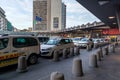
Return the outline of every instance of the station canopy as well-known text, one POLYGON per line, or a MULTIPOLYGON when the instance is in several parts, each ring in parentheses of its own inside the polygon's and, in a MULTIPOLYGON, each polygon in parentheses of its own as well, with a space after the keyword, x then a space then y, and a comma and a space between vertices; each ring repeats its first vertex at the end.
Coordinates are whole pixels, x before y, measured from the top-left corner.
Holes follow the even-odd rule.
POLYGON ((117 18, 116 17, 116 13, 119 13, 120 15, 120 0, 75 0, 77 1, 83 6, 96 16, 98 18, 107 25, 111 27, 111 28, 115 28, 118 27, 117 18))

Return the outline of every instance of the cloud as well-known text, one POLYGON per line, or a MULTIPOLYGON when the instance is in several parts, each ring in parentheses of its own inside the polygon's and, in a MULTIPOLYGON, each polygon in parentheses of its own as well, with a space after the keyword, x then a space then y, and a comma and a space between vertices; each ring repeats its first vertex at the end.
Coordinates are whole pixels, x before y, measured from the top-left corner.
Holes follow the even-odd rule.
POLYGON ((33 10, 32 6, 33 8, 32 4, 32 0, 9 0, 11 1, 7 0, 2 0, 2 3, 0 3, 0 6, 4 9, 6 13, 6 17, 13 25, 15 27, 19 29, 24 29, 25 28, 32 27, 32 14, 33 10))
MULTIPOLYGON (((33 20, 32 22, 33 10, 33 0, 0 0, 1 1, 0 3, 0 7, 1 7, 5 10, 7 19, 14 25, 12 26, 14 26, 19 29, 23 29, 25 28, 32 27, 32 24, 33 20)), ((87 10, 82 6, 75 0, 62 0, 67 6, 67 14, 66 18, 67 16, 66 24, 67 22, 67 27, 77 26, 78 25, 85 24, 89 22, 99 21, 99 19, 98 19, 87 10)))
POLYGON ((67 23, 66 21, 67 25, 66 27, 68 27, 66 28, 79 25, 86 24, 89 22, 91 23, 92 22, 97 21, 101 21, 97 18, 90 12, 86 9, 80 4, 76 1, 74 0, 63 0, 63 1, 67 6, 67 21, 66 19, 67 23))
POLYGON ((34 12, 32 11, 33 9, 32 3, 33 4, 32 0, 15 0, 19 5, 22 9, 24 11, 30 13, 34 12), (23 7, 24 8, 22 8, 22 7, 23 7))

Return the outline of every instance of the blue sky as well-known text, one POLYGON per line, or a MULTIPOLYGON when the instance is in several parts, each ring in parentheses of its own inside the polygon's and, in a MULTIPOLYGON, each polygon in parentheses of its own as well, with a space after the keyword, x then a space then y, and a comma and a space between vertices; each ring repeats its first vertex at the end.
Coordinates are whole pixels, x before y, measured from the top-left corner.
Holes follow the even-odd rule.
MULTIPOLYGON (((7 19, 14 25, 12 26, 14 26, 19 29, 27 29, 28 27, 32 27, 33 8, 33 0, 0 0, 0 7, 1 7, 5 10, 7 19)), ((87 10, 76 1, 74 0, 62 0, 67 6, 67 23, 66 21, 67 27, 66 25, 67 29, 69 27, 80 25, 83 24, 87 24, 89 22, 91 23, 95 21, 99 21, 100 20, 93 15, 87 10)))

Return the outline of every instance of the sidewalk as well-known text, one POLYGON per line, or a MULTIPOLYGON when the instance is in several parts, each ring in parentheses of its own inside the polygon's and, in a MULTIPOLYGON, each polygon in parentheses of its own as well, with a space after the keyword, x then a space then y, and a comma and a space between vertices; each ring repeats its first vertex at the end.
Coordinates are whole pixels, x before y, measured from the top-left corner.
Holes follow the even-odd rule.
POLYGON ((73 78, 73 80, 120 80, 120 46, 117 46, 116 48, 116 52, 114 53, 109 53, 109 55, 108 56, 104 56, 103 60, 99 62, 99 68, 95 68, 93 69, 89 68, 87 72, 86 70, 84 73, 84 76, 82 77, 73 78))

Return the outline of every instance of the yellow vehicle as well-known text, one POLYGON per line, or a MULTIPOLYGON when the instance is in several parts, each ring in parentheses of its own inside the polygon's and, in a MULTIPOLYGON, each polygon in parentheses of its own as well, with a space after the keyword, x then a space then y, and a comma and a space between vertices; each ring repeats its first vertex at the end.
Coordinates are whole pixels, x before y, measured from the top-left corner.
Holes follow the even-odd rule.
POLYGON ((38 59, 38 56, 40 52, 40 46, 39 41, 36 37, 32 36, 22 35, 24 36, 20 35, 22 36, 18 35, 20 36, 16 35, 10 35, 8 36, 1 36, 0 39, 0 68, 3 67, 15 64, 17 64, 18 60, 18 57, 23 55, 26 56, 26 59, 29 64, 33 64, 37 63, 38 59))

